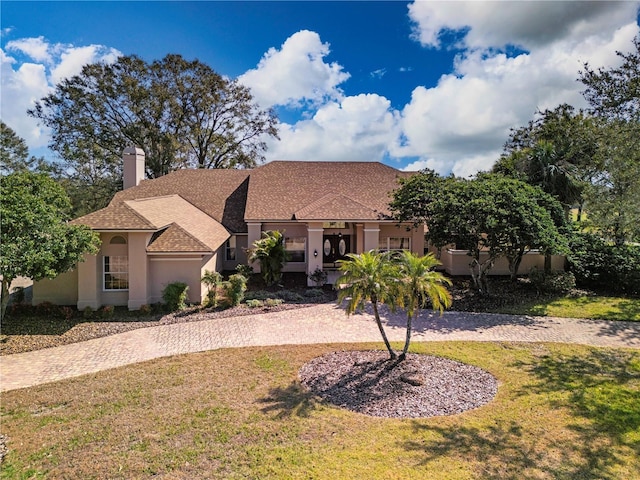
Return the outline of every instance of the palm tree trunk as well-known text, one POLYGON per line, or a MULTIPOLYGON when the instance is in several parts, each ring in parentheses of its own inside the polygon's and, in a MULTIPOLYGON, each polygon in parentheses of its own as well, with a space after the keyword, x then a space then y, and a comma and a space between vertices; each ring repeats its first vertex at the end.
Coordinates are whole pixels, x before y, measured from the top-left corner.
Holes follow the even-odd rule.
MULTIPOLYGON (((403 350, 399 358, 400 361, 404 361, 410 344, 412 327, 412 317, 411 315, 407 315, 407 326, 405 344, 403 348, 403 350)), ((417 313, 416 316, 417 318, 417 313)))
POLYGON ((396 354, 393 350, 389 342, 380 319, 377 303, 377 300, 372 299, 372 303, 374 312, 375 319, 384 342, 390 354, 390 359, 393 360, 397 358, 396 354))

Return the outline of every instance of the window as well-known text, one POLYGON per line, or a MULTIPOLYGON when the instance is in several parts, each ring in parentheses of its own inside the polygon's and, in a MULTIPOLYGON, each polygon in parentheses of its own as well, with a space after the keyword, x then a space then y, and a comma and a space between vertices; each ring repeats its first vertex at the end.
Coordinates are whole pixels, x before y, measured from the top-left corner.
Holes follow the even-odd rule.
POLYGON ((410 250, 410 237, 389 237, 385 238, 381 238, 379 244, 379 251, 389 251, 410 250))
POLYGON ((126 244, 126 242, 125 238, 119 235, 115 235, 117 236, 112 237, 109 243, 111 244, 120 245, 126 244))
POLYGON ((306 237, 289 237, 285 239, 285 248, 289 255, 289 261, 293 263, 298 263, 306 261, 306 237))
POLYGON ((235 236, 231 236, 226 242, 225 247, 225 259, 228 261, 232 261, 236 260, 236 238, 235 236))
POLYGON ((128 256, 104 256, 103 285, 104 290, 128 290, 128 256))

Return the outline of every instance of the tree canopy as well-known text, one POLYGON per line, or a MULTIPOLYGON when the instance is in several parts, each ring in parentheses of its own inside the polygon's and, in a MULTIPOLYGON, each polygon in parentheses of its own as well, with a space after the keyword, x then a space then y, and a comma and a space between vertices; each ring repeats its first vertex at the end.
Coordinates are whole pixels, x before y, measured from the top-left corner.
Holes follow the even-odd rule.
POLYGON ((42 172, 56 172, 55 165, 47 164, 43 158, 37 158, 33 156, 29 156, 29 151, 25 140, 18 136, 12 128, 0 120, 0 175, 7 175, 11 173, 28 170, 32 170, 42 172))
POLYGON ((487 294, 487 274, 498 257, 506 257, 509 262, 512 277, 516 277, 523 254, 536 248, 544 253, 560 253, 566 250, 566 240, 561 232, 565 225, 562 208, 558 202, 539 188, 517 180, 494 174, 481 174, 476 179, 468 180, 451 177, 443 178, 431 171, 426 171, 401 181, 401 186, 394 193, 390 207, 397 221, 410 221, 427 224, 426 239, 439 248, 454 244, 457 249, 467 250, 471 257, 470 270, 477 288, 487 294))
POLYGON ((95 190, 87 201, 86 210, 101 208, 121 185, 122 166, 120 156, 123 148, 132 144, 144 149, 146 156, 146 175, 153 179, 179 168, 249 168, 263 160, 267 136, 277 137, 277 120, 273 112, 262 110, 254 103, 249 89, 234 81, 223 77, 198 60, 188 61, 177 55, 168 55, 161 60, 148 63, 136 56, 122 56, 113 64, 98 63, 86 65, 80 74, 64 80, 56 86, 53 92, 39 101, 28 113, 52 130, 52 139, 48 146, 62 158, 74 185, 95 190))
POLYGON ((2 201, 0 205, 0 274, 2 278, 2 308, 1 313, 3 317, 9 298, 9 286, 16 277, 22 276, 37 280, 54 277, 73 268, 83 258, 83 254, 89 252, 96 253, 99 243, 98 235, 85 226, 71 225, 66 222, 70 208, 69 200, 61 186, 46 175, 26 171, 10 174, 3 178, 0 187, 2 201))

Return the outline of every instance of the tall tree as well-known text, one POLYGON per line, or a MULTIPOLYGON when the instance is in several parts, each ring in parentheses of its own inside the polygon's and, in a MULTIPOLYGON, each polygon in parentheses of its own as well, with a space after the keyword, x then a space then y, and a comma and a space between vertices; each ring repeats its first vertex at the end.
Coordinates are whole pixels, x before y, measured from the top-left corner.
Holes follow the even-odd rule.
POLYGON ((24 276, 37 281, 44 278, 52 278, 74 267, 87 252, 96 253, 99 243, 98 235, 85 226, 71 225, 66 222, 71 205, 62 187, 46 175, 25 171, 10 174, 3 178, 0 187, 0 262, 1 288, 2 296, 0 318, 4 317, 9 298, 9 286, 16 277, 24 276))
POLYGON ((163 59, 149 64, 136 56, 122 56, 113 64, 98 63, 84 66, 80 74, 62 81, 51 94, 39 101, 28 113, 52 129, 52 138, 49 147, 60 155, 71 175, 71 183, 97 190, 87 202, 87 208, 98 208, 104 205, 120 185, 122 168, 119 156, 123 148, 132 144, 145 149, 147 164, 147 177, 155 178, 182 167, 209 168, 244 168, 254 166, 263 159, 267 136, 277 137, 277 120, 273 112, 262 110, 254 103, 249 90, 235 81, 226 79, 198 60, 188 61, 177 55, 168 55, 163 59))
POLYGON ((397 277, 397 270, 387 254, 381 253, 372 250, 361 254, 347 254, 348 260, 339 261, 342 274, 337 280, 335 284, 338 291, 338 303, 346 302, 346 314, 350 315, 360 309, 364 310, 367 301, 371 302, 376 322, 382 338, 392 360, 396 359, 397 355, 392 348, 388 339, 381 320, 379 310, 379 303, 388 303, 393 307, 397 299, 395 286, 397 277))
POLYGON ((628 53, 616 52, 621 60, 620 66, 607 69, 592 70, 586 63, 579 79, 587 87, 583 93, 590 106, 589 111, 600 120, 599 148, 596 157, 597 167, 601 173, 594 181, 586 193, 590 220, 600 232, 620 245, 627 241, 640 241, 640 34, 633 39, 634 50, 628 53))
POLYGON ((594 159, 598 145, 594 120, 582 112, 576 112, 574 108, 566 104, 562 104, 554 109, 541 112, 526 126, 513 130, 505 145, 503 155, 493 168, 493 172, 502 174, 540 187, 546 192, 554 196, 561 202, 568 217, 570 209, 576 205, 582 206, 583 200, 583 191, 597 173, 594 163, 594 159))
POLYGON ((57 171, 54 165, 47 164, 43 158, 39 158, 29 155, 28 147, 24 139, 18 136, 12 128, 0 120, 0 175, 7 175, 11 173, 29 170, 43 172, 56 173, 57 171))

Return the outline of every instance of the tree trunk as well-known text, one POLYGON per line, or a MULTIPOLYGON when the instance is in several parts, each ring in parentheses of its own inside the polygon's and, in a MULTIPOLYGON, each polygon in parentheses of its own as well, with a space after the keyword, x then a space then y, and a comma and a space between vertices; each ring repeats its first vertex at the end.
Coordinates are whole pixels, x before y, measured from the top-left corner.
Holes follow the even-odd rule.
MULTIPOLYGON (((403 348, 403 350, 399 358, 400 361, 404 361, 410 344, 412 327, 412 317, 411 315, 407 315, 407 326, 405 344, 403 348)), ((416 312, 416 316, 417 318, 417 314, 416 312)))
POLYGON ((1 297, 0 318, 0 322, 4 320, 7 305, 9 301, 10 295, 9 289, 11 282, 14 279, 9 279, 3 278, 1 282, 1 297))
POLYGON ((377 302, 377 300, 372 299, 372 304, 376 321, 377 324, 385 345, 389 352, 391 360, 395 360, 397 357, 396 353, 393 350, 389 342, 380 319, 377 302))
POLYGON ((544 271, 545 275, 547 275, 551 273, 551 257, 552 257, 550 253, 545 253, 544 266, 544 271))

